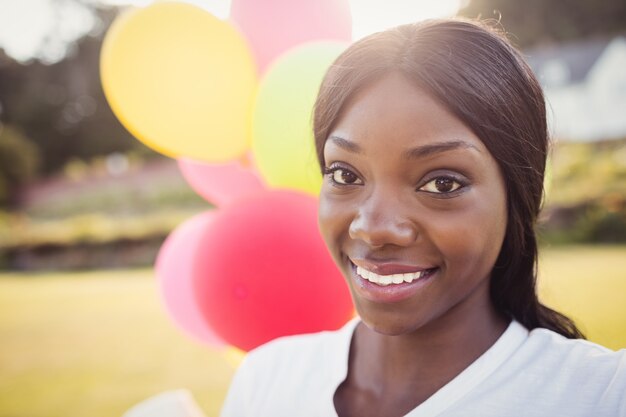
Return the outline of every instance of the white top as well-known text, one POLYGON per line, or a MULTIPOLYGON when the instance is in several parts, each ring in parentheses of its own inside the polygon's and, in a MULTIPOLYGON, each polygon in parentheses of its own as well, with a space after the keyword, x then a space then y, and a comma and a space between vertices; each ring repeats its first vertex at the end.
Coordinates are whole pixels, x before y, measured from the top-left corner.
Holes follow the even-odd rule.
MULTIPOLYGON (((626 349, 615 352, 585 340, 571 340, 547 329, 535 329, 530 331, 514 320, 494 345, 467 368, 433 395, 404 417, 520 417, 561 416, 626 417, 626 349)), ((360 319, 353 319, 339 331, 279 338, 250 352, 243 361, 233 380, 221 413, 221 417, 263 416, 282 417, 337 416, 333 401, 335 391, 347 376, 349 350, 353 332, 360 319)))

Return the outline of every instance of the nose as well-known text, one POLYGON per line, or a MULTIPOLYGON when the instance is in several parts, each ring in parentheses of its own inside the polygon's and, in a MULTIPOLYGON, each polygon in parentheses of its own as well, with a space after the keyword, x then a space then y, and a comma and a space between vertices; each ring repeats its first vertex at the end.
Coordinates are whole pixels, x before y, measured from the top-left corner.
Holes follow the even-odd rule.
POLYGON ((414 242, 418 236, 417 225, 406 215, 407 209, 400 200, 400 199, 373 193, 369 198, 360 205, 355 216, 352 220, 349 229, 349 234, 352 239, 357 239, 366 243, 371 247, 382 247, 386 245, 407 246, 414 242))

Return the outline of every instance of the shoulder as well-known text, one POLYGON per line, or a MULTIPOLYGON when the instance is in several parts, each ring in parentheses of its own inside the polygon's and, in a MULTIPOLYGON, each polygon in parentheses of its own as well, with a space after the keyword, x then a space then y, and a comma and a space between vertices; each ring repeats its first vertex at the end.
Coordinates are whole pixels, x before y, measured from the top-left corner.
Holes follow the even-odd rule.
POLYGON ((275 339, 249 352, 246 357, 241 367, 261 378, 270 377, 274 380, 278 379, 284 374, 294 377, 301 375, 320 375, 329 369, 343 366, 347 361, 352 333, 360 320, 354 318, 338 330, 282 337, 275 339))
POLYGON ((354 319, 338 331, 326 331, 318 333, 283 337, 271 341, 249 352, 243 360, 232 381, 222 412, 221 416, 258 415, 289 415, 286 410, 295 409, 296 402, 315 404, 327 395, 336 379, 341 379, 341 374, 347 366, 347 359, 352 331, 357 324, 354 319))
POLYGON ((517 369, 527 382, 533 381, 550 400, 555 402, 557 398, 567 399, 570 404, 577 404, 580 409, 593 405, 598 411, 609 410, 608 414, 600 413, 596 415, 626 415, 626 409, 626 350, 613 351, 597 344, 582 339, 569 339, 548 329, 535 329, 530 332, 527 340, 512 359, 517 362, 517 369), (619 413, 613 412, 620 409, 619 413))
POLYGON ((626 389, 626 350, 614 351, 590 341, 579 339, 569 339, 553 331, 541 328, 531 330, 527 340, 520 350, 521 357, 527 361, 529 366, 536 368, 550 369, 560 376, 583 380, 587 378, 610 381, 616 376, 620 377, 626 389))
POLYGON ((327 331, 318 333, 281 337, 273 340, 253 350, 248 353, 242 366, 259 373, 266 374, 265 370, 270 370, 274 378, 281 369, 292 370, 296 367, 307 366, 312 366, 316 361, 321 360, 327 355, 333 351, 333 347, 340 342, 340 331, 327 331))
POLYGON ((455 408, 459 416, 473 415, 492 416, 532 416, 565 415, 572 417, 585 417, 593 415, 599 417, 626 417, 626 350, 614 351, 586 340, 568 339, 552 331, 545 329, 533 329, 525 334, 523 341, 497 369, 455 408))
POLYGON ((623 367, 626 360, 626 350, 614 351, 598 344, 582 339, 569 339, 557 333, 547 329, 539 328, 530 331, 526 347, 531 352, 537 352, 554 359, 558 358, 559 362, 582 362, 581 365, 605 366, 610 369, 614 369, 618 370, 623 367))

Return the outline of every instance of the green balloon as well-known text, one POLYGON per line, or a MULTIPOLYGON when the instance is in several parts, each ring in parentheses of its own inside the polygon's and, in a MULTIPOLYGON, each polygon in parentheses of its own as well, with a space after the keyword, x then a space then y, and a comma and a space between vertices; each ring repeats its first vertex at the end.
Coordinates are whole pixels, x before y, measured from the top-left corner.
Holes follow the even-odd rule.
POLYGON ((312 114, 315 101, 323 76, 334 60, 346 47, 346 43, 328 42, 305 43, 280 56, 269 69, 260 84, 255 104, 253 120, 252 150, 259 171, 270 187, 298 190, 317 195, 321 186, 322 178, 316 157, 312 127, 312 114))

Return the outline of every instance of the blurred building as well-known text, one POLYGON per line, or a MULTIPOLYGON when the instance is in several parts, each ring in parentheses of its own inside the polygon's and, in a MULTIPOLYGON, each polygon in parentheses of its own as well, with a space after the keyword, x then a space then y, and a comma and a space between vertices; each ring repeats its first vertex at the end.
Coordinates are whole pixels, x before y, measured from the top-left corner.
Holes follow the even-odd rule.
POLYGON ((540 47, 526 51, 527 60, 538 76, 545 90, 548 107, 548 116, 553 136, 559 140, 592 141, 626 138, 626 60, 626 36, 619 36, 611 39, 594 39, 560 45, 540 47))

